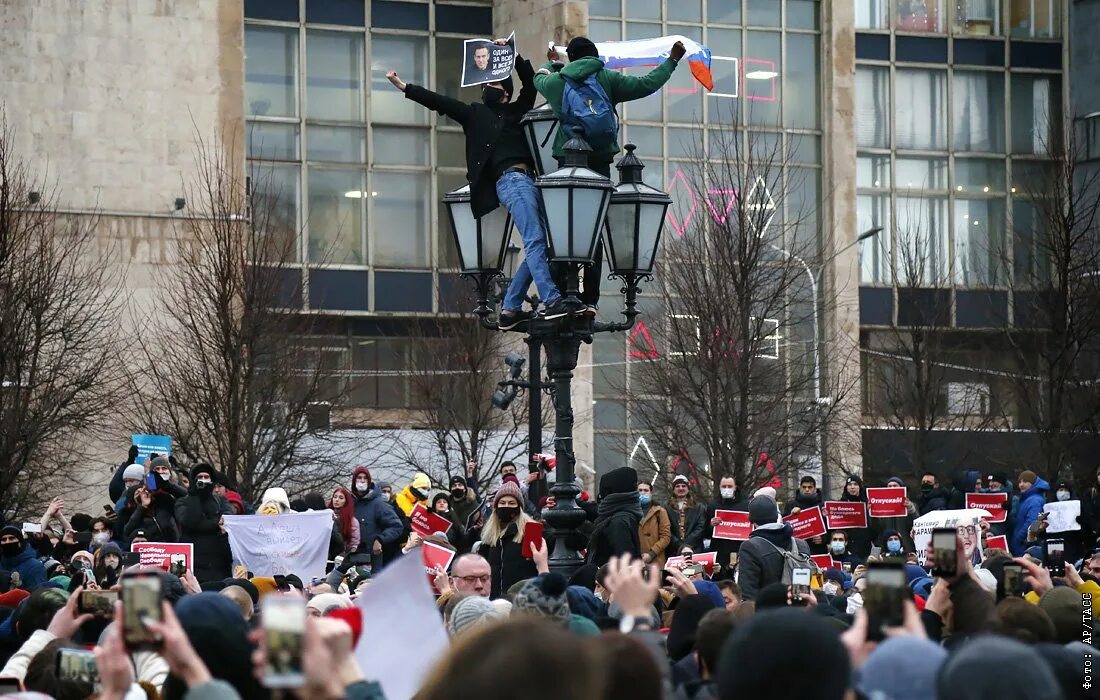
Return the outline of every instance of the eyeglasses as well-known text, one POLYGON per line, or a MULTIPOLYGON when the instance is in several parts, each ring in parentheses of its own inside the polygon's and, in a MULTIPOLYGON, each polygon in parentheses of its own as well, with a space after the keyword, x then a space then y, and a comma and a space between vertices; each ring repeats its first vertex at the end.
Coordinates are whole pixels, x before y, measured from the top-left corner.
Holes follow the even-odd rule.
POLYGON ((492 575, 476 576, 459 576, 453 577, 456 581, 461 581, 469 585, 472 585, 476 583, 489 583, 491 576, 492 575))

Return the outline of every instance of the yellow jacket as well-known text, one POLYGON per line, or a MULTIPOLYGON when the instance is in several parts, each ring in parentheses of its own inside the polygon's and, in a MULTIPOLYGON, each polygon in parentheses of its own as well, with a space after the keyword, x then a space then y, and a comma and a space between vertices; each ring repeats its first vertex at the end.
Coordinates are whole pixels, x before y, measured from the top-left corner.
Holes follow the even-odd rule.
POLYGON ((395 503, 401 510, 405 517, 410 517, 412 511, 416 504, 418 503, 427 507, 428 502, 427 499, 416 499, 411 492, 412 484, 406 487, 394 497, 395 503))
MULTIPOLYGON (((1085 581, 1075 589, 1079 593, 1088 593, 1092 595, 1094 599, 1100 597, 1100 585, 1092 581, 1085 581)), ((1040 601, 1041 597, 1032 590, 1025 595, 1025 599, 1033 604, 1038 605, 1040 601)))

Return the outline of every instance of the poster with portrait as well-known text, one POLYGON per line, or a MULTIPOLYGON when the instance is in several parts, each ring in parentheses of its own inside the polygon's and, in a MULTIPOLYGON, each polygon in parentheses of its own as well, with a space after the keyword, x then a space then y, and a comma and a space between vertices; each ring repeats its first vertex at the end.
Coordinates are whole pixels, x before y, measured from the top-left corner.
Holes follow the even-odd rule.
POLYGON ((461 87, 467 87, 501 81, 510 76, 515 65, 516 53, 514 31, 504 46, 498 45, 490 39, 466 39, 464 43, 463 66, 461 87))
POLYGON ((962 541, 965 554, 975 567, 982 562, 982 553, 979 521, 990 518, 990 513, 983 508, 933 511, 916 519, 913 526, 912 537, 920 565, 924 567, 931 544, 932 530, 939 528, 955 528, 958 538, 962 541))

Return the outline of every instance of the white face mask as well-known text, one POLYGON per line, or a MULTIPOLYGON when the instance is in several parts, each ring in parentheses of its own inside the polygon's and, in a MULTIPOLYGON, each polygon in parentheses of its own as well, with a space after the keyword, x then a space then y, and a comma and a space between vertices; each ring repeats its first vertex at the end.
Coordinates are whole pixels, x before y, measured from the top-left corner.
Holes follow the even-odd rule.
POLYGON ((98 532, 93 535, 93 541, 98 544, 103 544, 107 543, 110 539, 109 533, 105 532, 98 532))
POLYGON ((1070 500, 1071 494, 1067 491, 1063 490, 1059 490, 1056 495, 1057 496, 1057 500, 1062 501, 1066 501, 1070 500))
POLYGON ((602 602, 604 601, 603 592, 601 591, 594 591, 594 595, 597 599, 598 600, 602 602))
POLYGON ((823 592, 827 595, 835 595, 837 592, 837 584, 829 582, 822 585, 823 592))
POLYGON ((735 488, 721 488, 720 491, 722 498, 729 499, 734 498, 735 492, 735 488))
POLYGON ((846 602, 846 613, 850 615, 854 615, 856 611, 863 607, 862 595, 860 593, 856 592, 849 597, 846 602))

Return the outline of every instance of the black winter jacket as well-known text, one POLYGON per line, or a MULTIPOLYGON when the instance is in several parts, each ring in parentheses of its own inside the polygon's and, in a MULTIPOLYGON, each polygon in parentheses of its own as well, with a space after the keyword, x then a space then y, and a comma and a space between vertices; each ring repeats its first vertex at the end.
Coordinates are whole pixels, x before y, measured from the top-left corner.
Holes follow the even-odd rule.
MULTIPOLYGON (((134 506, 124 529, 124 536, 127 542, 133 538, 134 534, 139 530, 145 530, 148 541, 161 542, 177 542, 179 538, 179 529, 176 522, 175 513, 175 497, 167 493, 156 493, 148 510, 143 509, 139 506, 134 506)), ((133 495, 132 490, 129 494, 131 504, 133 501, 133 495)))
POLYGON ((760 589, 772 583, 781 582, 784 568, 784 557, 777 549, 787 551, 793 540, 798 551, 808 555, 811 549, 804 540, 792 537, 792 527, 785 523, 780 527, 766 526, 757 528, 749 539, 743 543, 739 551, 738 566, 738 581, 744 600, 754 600, 760 589))
POLYGON ((483 543, 476 551, 489 562, 492 575, 490 594, 491 599, 501 598, 514 583, 537 576, 538 572, 533 560, 522 557, 522 544, 513 540, 518 532, 516 523, 512 522, 505 530, 498 544, 493 546, 483 543))
POLYGON ((707 507, 705 526, 706 537, 710 539, 710 550, 717 552, 717 562, 724 572, 730 571, 729 566, 730 554, 739 551, 744 542, 738 540, 714 539, 712 521, 717 510, 748 512, 748 501, 740 497, 740 493, 738 491, 733 499, 722 498, 707 507))
POLYGON ((222 515, 232 515, 234 511, 226 499, 209 491, 201 493, 192 485, 189 495, 175 502, 175 515, 180 527, 180 541, 193 543, 194 575, 199 582, 224 579, 230 576, 232 559, 227 537, 220 529, 219 522, 222 515))
POLYGON ((515 68, 522 84, 518 99, 506 105, 499 112, 482 103, 466 103, 434 92, 415 84, 406 84, 405 97, 454 120, 462 126, 466 137, 467 180, 471 187, 471 205, 475 217, 481 217, 499 206, 499 201, 496 194, 496 175, 487 167, 492 160, 504 119, 514 119, 518 121, 524 114, 533 108, 537 92, 534 85, 534 69, 529 61, 517 55, 515 68))

